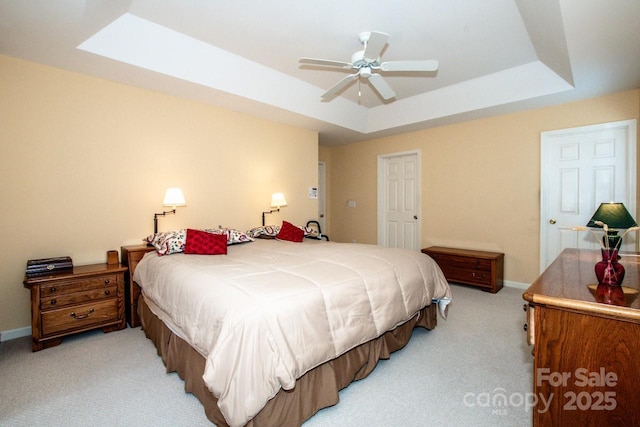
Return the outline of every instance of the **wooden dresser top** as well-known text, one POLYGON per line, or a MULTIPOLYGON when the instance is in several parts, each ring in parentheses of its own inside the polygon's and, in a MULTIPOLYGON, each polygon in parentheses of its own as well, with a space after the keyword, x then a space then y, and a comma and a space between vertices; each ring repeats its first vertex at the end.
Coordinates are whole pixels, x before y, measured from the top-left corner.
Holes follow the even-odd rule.
POLYGON ((104 263, 100 263, 98 264, 82 265, 73 267, 72 271, 58 273, 50 275, 45 275, 30 277, 25 277, 23 283, 25 287, 29 288, 32 286, 44 283, 50 283, 56 281, 65 281, 73 279, 77 279, 87 277, 92 277, 97 275, 121 273, 127 271, 127 267, 121 264, 115 264, 111 265, 104 263))
POLYGON ((587 313, 636 322, 640 322, 640 254, 630 253, 622 253, 620 262, 625 268, 625 277, 622 284, 625 296, 625 306, 620 306, 601 303, 596 300, 595 291, 597 284, 597 279, 595 275, 595 264, 602 259, 601 252, 597 250, 573 249, 565 249, 558 257, 524 293, 523 298, 531 303, 565 308, 587 313))
POLYGON ((432 253, 469 257, 485 259, 489 259, 493 260, 504 256, 503 253, 480 250, 475 250, 455 248, 447 247, 436 246, 432 246, 427 248, 422 249, 422 252, 427 254, 432 253))

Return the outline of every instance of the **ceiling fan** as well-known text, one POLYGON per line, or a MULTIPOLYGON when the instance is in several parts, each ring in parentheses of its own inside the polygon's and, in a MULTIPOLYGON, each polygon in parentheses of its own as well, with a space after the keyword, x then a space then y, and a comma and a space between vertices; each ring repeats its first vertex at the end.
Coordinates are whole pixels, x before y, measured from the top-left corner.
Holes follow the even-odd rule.
POLYGON ((411 60, 380 62, 380 55, 388 39, 388 33, 375 32, 364 32, 359 34, 359 39, 364 49, 356 52, 352 55, 351 62, 338 61, 303 57, 299 62, 303 64, 317 65, 350 69, 357 71, 345 77, 324 93, 320 98, 324 101, 331 101, 341 90, 354 81, 362 77, 367 79, 384 100, 390 100, 396 96, 394 91, 377 71, 388 72, 432 72, 437 71, 439 65, 437 60, 411 60))

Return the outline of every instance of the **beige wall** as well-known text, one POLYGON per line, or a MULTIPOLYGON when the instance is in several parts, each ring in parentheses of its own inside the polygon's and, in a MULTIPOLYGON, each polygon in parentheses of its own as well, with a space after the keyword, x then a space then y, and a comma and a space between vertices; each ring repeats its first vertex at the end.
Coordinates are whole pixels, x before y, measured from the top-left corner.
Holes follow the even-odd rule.
POLYGON ((29 292, 21 285, 26 259, 70 255, 77 265, 105 261, 105 251, 135 243, 152 231, 153 212, 160 212, 163 193, 168 186, 182 186, 188 205, 173 216, 160 218, 160 229, 227 226, 246 229, 259 223, 261 211, 268 209, 271 192, 283 191, 289 206, 267 217, 267 223, 278 223, 284 219, 301 224, 317 216, 317 202, 307 198, 308 187, 317 185, 317 160, 327 162, 328 235, 335 241, 377 242, 377 156, 409 150, 422 150, 422 245, 448 245, 506 252, 505 279, 528 284, 538 276, 540 161, 539 137, 543 131, 640 117, 640 89, 581 102, 474 121, 338 147, 317 147, 317 133, 269 122, 227 110, 0 56, 0 196, 5 203, 0 218, 0 231, 4 241, 0 258, 0 332, 29 325, 29 292), (357 208, 346 208, 347 199, 357 201, 357 208))
POLYGON ((308 187, 317 185, 318 134, 214 107, 6 57, 0 56, 0 199, 4 202, 0 218, 0 233, 3 241, 0 260, 0 332, 30 326, 29 291, 22 286, 26 260, 69 254, 77 265, 106 261, 106 251, 127 244, 136 244, 153 230, 153 213, 163 211, 161 204, 165 189, 170 186, 182 187, 188 207, 178 208, 177 215, 159 219, 159 230, 187 227, 207 227, 228 226, 244 230, 260 224, 262 211, 269 209, 271 194, 279 190, 285 194, 289 205, 266 218, 268 223, 280 223, 283 219, 302 224, 317 216, 317 201, 308 199, 308 187))
POLYGON ((640 117, 640 89, 575 103, 478 120, 332 148, 321 156, 330 158, 331 192, 332 207, 330 213, 332 240, 347 242, 377 243, 377 159, 379 155, 420 149, 422 160, 422 246, 440 245, 505 252, 505 277, 508 281, 530 283, 539 275, 540 132, 545 131, 640 117), (356 208, 347 208, 347 200, 356 200, 356 208))

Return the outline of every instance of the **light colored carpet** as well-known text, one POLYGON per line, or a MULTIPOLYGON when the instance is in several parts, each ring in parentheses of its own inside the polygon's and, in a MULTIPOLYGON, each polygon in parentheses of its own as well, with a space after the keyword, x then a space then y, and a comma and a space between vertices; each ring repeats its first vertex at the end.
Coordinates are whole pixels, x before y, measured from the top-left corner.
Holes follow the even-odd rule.
MULTIPOLYGON (((525 318, 521 289, 504 288, 495 295, 464 286, 453 285, 454 302, 451 306, 448 320, 439 319, 438 327, 432 331, 416 329, 409 344, 386 361, 381 361, 370 377, 354 383, 341 392, 339 404, 321 411, 305 423, 305 427, 334 426, 531 426, 531 411, 520 399, 531 392, 533 360, 522 329, 525 318), (503 407, 490 402, 499 395, 505 395, 509 402, 503 407)), ((15 426, 143 426, 211 426, 198 400, 192 395, 184 392, 184 384, 176 374, 167 374, 155 348, 138 327, 107 334, 97 331, 66 338, 60 346, 31 353, 29 337, 0 343, 0 425, 15 426)))

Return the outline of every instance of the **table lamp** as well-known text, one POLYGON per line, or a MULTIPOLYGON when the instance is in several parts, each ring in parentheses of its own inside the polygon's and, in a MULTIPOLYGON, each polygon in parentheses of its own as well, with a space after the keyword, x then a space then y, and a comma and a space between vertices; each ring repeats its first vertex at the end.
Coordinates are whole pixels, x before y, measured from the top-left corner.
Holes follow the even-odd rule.
POLYGON ((622 264, 618 263, 619 258, 618 253, 623 237, 627 232, 638 229, 637 224, 622 203, 609 202, 611 203, 601 203, 600 205, 587 224, 587 227, 596 228, 603 228, 604 232, 603 241, 601 245, 601 251, 603 259, 595 264, 595 273, 598 280, 598 286, 601 292, 603 286, 620 286, 624 278, 625 270, 622 264), (626 229, 625 233, 621 236, 618 235, 618 230, 626 229))

